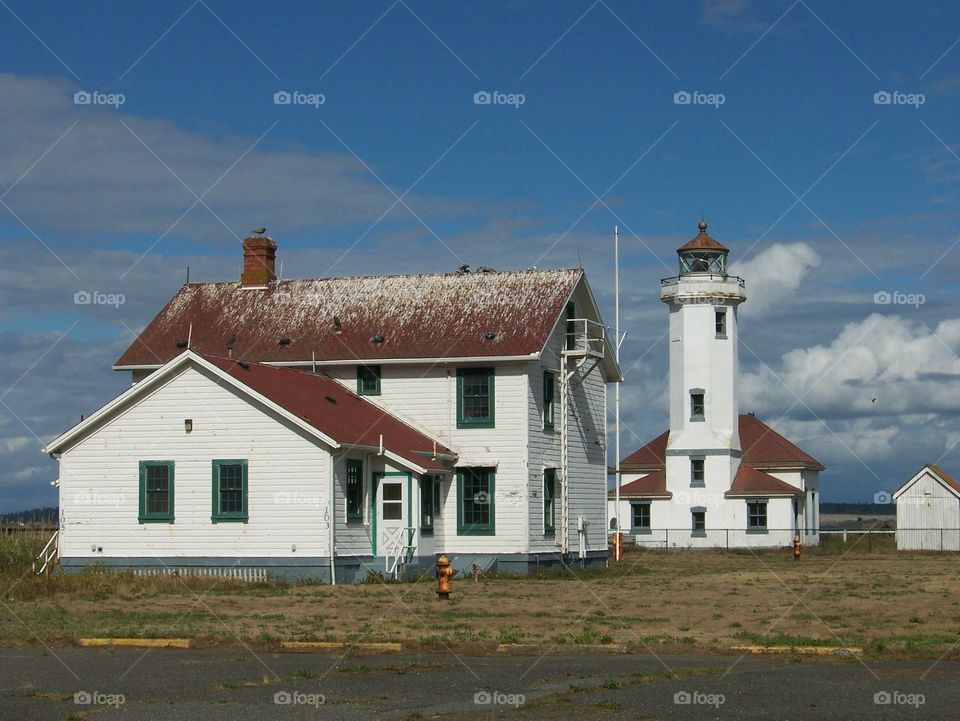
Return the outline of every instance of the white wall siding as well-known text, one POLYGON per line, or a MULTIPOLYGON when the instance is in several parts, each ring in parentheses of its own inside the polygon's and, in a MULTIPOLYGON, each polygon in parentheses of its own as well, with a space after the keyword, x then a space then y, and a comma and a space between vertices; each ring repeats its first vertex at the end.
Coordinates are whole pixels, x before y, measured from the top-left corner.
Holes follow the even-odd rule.
MULTIPOLYGON (((392 412, 423 432, 448 445, 459 453, 458 467, 491 466, 496 468, 494 508, 496 532, 494 536, 457 536, 457 516, 456 477, 444 484, 445 495, 441 507, 441 517, 435 521, 434 545, 438 552, 477 553, 510 553, 526 551, 528 543, 527 496, 527 363, 495 363, 495 428, 458 429, 456 414, 456 365, 382 365, 381 395, 364 397, 392 412)), ((350 389, 356 391, 356 366, 324 368, 327 373, 350 389)))
POLYGON ((898 550, 943 550, 956 551, 960 549, 960 500, 925 469, 916 481, 909 486, 896 498, 897 525, 896 538, 898 550))
POLYGON ((152 557, 198 556, 215 557, 258 556, 292 557, 328 555, 328 527, 325 520, 329 479, 329 451, 266 410, 255 407, 219 380, 194 367, 190 367, 61 454, 60 497, 63 526, 60 554, 64 557, 152 557), (248 459, 248 523, 212 522, 212 459, 248 459), (139 524, 139 460, 165 460, 175 462, 175 522, 139 524), (193 432, 185 433, 184 418, 193 419, 193 432), (91 552, 91 547, 103 548, 102 553, 91 552))

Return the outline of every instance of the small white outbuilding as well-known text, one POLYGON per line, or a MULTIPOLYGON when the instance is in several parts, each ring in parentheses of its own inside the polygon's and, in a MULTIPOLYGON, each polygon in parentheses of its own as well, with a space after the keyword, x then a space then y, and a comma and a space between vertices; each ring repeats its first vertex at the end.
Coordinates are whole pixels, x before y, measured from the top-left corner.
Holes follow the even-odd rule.
POLYGON ((960 484, 936 465, 926 464, 900 487, 892 496, 896 505, 897 530, 896 541, 898 550, 917 550, 960 551, 960 484))

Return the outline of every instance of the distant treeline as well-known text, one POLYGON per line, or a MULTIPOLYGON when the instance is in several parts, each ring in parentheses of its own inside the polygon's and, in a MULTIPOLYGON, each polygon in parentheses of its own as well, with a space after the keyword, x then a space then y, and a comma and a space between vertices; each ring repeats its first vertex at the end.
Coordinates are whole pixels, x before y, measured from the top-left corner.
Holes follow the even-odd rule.
POLYGON ((896 515, 896 504, 853 503, 829 503, 823 502, 819 505, 821 514, 868 515, 896 515))
POLYGON ((35 525, 54 525, 58 523, 59 515, 58 507, 43 507, 12 513, 0 513, 0 525, 16 525, 20 524, 35 525))

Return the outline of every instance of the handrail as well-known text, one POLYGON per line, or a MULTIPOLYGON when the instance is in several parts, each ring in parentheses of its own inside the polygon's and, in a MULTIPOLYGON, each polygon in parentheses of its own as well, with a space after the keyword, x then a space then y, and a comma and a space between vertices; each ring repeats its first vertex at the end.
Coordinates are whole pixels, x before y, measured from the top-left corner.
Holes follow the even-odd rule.
POLYGON ((405 526, 396 528, 397 534, 396 541, 386 550, 385 555, 386 560, 385 569, 388 574, 396 578, 398 576, 400 567, 402 565, 401 560, 406 561, 406 557, 416 546, 414 542, 415 537, 416 527, 410 526, 405 526))
POLYGON ((41 551, 36 557, 34 561, 42 561, 42 564, 36 575, 42 575, 49 569, 58 558, 59 554, 58 539, 60 530, 56 530, 41 551))
POLYGON ((678 283, 681 278, 693 277, 697 279, 706 279, 713 280, 715 279, 736 281, 740 287, 745 287, 745 280, 738 276, 709 272, 691 272, 686 274, 661 279, 661 286, 670 285, 678 283))

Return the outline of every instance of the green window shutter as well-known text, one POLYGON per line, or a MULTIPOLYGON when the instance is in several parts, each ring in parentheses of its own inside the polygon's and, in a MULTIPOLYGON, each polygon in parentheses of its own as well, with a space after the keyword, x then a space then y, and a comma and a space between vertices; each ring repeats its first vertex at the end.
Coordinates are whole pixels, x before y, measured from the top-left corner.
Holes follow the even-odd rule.
POLYGON ((553 428, 555 420, 555 381, 554 374, 546 370, 543 375, 543 391, 544 413, 543 424, 545 428, 553 428))
POLYGON ((457 535, 495 535, 495 471, 492 467, 460 468, 457 473, 457 535))
POLYGON ((214 459, 212 463, 212 512, 211 519, 212 523, 229 522, 248 522, 248 470, 247 459, 214 459))
POLYGON ((492 428, 495 424, 495 373, 494 368, 458 368, 457 373, 457 428, 492 428))
POLYGON ((174 461, 139 461, 139 505, 138 522, 143 523, 157 522, 166 523, 174 523, 174 461))
POLYGON ((357 391, 358 395, 381 395, 381 365, 369 366, 358 365, 357 370, 357 391))
POLYGON ((363 522, 363 461, 355 459, 346 459, 346 522, 363 522))
POLYGON ((432 533, 434 529, 434 483, 433 478, 429 476, 425 476, 420 479, 420 528, 421 532, 432 533))
POLYGON ((556 519, 556 473, 555 469, 545 469, 543 476, 544 530, 545 534, 553 534, 555 531, 556 519))

